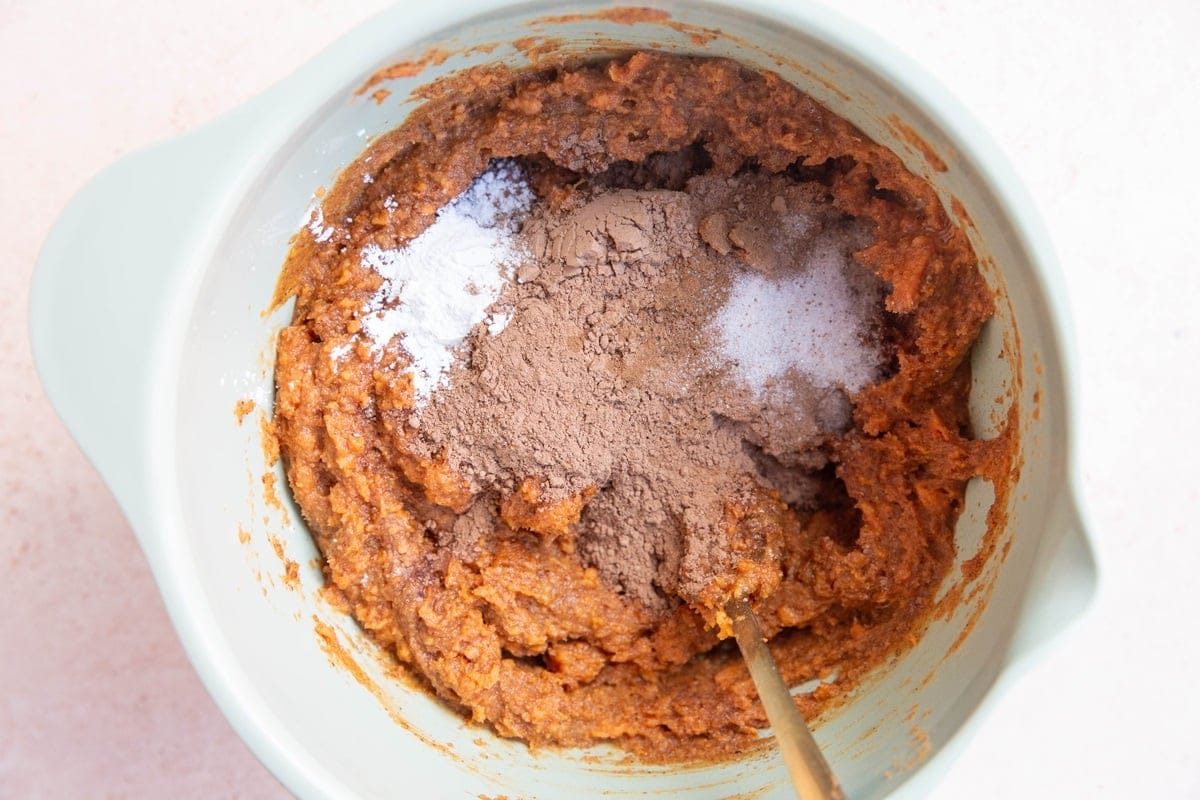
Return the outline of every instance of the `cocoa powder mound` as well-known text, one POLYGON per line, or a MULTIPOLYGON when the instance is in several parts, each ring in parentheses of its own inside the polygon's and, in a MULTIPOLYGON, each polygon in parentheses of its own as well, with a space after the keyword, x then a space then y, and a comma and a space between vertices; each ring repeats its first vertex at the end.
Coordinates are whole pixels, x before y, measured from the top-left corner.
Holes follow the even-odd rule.
MULTIPOLYGON (((730 568, 724 519, 726 505, 771 493, 797 508, 811 507, 821 487, 826 441, 849 425, 849 402, 843 386, 819 386, 794 370, 761 392, 736 380, 731 365, 714 354, 712 323, 739 271, 779 277, 804 268, 803 255, 818 240, 837 245, 858 286, 869 280, 848 254, 864 243, 864 232, 829 210, 819 187, 750 171, 732 178, 700 174, 678 189, 614 187, 599 179, 569 190, 559 187, 555 203, 537 204, 518 237, 527 255, 497 306, 513 317, 498 336, 479 325, 468 340, 466 357, 452 368, 447 385, 410 417, 421 453, 441 457, 469 483, 475 499, 467 515, 438 537, 461 553, 487 546, 488 535, 501 528, 499 501, 533 478, 543 502, 585 496, 583 512, 563 545, 624 595, 659 613, 695 596, 716 573, 730 568)), ((879 304, 883 288, 867 286, 865 302, 879 304)))

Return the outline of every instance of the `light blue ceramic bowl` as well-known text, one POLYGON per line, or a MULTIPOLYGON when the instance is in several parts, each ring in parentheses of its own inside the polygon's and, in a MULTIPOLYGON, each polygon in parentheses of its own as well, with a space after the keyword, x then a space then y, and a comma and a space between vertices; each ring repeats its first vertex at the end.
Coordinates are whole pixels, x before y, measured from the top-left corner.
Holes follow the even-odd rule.
MULTIPOLYGON (((819 723, 816 734, 852 798, 922 797, 1001 690, 1033 653, 1084 610, 1094 590, 1095 568, 1079 513, 1073 429, 1077 408, 1064 286, 1042 224, 999 151, 955 101, 893 47, 815 3, 780 0, 719 3, 681 1, 655 4, 670 17, 634 23, 591 15, 600 4, 446 2, 403 5, 372 19, 271 91, 198 131, 123 159, 92 181, 60 217, 40 256, 31 304, 37 366, 52 402, 117 497, 142 543, 182 642, 214 699, 258 756, 293 792, 308 798, 474 797, 789 797, 787 776, 771 749, 723 765, 681 768, 630 765, 612 750, 530 753, 524 746, 473 728, 423 693, 391 678, 354 623, 322 602, 315 549, 294 508, 274 508, 263 496, 263 473, 283 486, 280 472, 265 462, 259 425, 235 422, 234 404, 247 396, 269 411, 274 335, 288 318, 289 308, 264 317, 281 263, 318 187, 328 187, 371 137, 399 125, 414 105, 404 99, 419 85, 466 66, 500 61, 523 65, 513 40, 539 34, 563 49, 594 51, 595 45, 723 55, 774 70, 900 154, 914 172, 928 176, 948 204, 956 197, 975 224, 970 233, 990 281, 1008 297, 977 348, 973 414, 985 435, 1003 410, 993 399, 1009 391, 1020 405, 1024 467, 1001 542, 1007 556, 990 560, 980 580, 986 588, 949 620, 935 621, 921 642, 819 723), (435 45, 457 54, 413 77, 385 82, 392 95, 381 104, 352 92, 371 74, 392 62, 414 58, 435 45), (271 539, 299 566, 300 587, 287 587, 271 539), (910 140, 913 132, 946 162, 937 172, 910 140), (958 641, 982 600, 987 602, 965 639, 958 641), (362 667, 358 680, 342 661, 349 658, 362 667), (584 13, 536 25, 541 16, 584 13), (722 31, 708 42, 696 27, 722 31)), ((961 560, 975 555, 992 495, 988 484, 972 484, 959 532, 961 560)))

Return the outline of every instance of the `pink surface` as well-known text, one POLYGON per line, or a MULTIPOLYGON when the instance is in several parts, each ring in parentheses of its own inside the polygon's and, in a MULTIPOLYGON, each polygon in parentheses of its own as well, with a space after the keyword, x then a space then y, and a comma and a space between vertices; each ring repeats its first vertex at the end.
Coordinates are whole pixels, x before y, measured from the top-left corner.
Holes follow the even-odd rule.
POLYGON ((57 213, 88 177, 129 150, 197 126, 279 80, 384 2, 239 2, 82 4, 56 0, 26 7, 0 1, 0 147, 5 155, 0 214, 5 221, 0 289, 0 559, 5 574, 0 587, 0 798, 269 798, 289 795, 241 743, 203 689, 175 637, 140 549, 111 496, 51 410, 35 377, 27 333, 28 286, 36 254, 57 213))

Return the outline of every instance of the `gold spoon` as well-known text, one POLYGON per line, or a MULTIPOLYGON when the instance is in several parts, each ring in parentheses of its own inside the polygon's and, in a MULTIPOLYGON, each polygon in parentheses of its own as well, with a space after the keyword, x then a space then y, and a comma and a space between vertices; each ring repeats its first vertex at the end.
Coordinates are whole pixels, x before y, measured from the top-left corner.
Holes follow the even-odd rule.
POLYGON ((745 660, 800 800, 845 800, 845 795, 794 702, 767 646, 757 619, 747 600, 741 598, 728 600, 723 609, 732 622, 735 639, 745 660))

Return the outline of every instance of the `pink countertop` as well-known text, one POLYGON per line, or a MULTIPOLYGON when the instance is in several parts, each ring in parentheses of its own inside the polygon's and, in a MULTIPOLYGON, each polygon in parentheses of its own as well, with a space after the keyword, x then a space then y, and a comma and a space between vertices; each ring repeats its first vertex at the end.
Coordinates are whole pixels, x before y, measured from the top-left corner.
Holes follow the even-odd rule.
POLYGON ((1 609, 0 622, 0 798, 269 798, 290 796, 241 743, 203 689, 171 628, 142 553, 114 501, 48 406, 32 367, 27 330, 28 285, 38 249, 58 211, 87 178, 126 152, 194 127, 278 81, 349 27, 384 5, 383 0, 166 3, 141 0, 84 4, 63 0, 0 5, 0 141, 6 182, 0 193, 6 243, 0 274, 0 516, 1 609))
MULTIPOLYGON (((1136 5, 1001 0, 946 6, 914 0, 847 0, 837 5, 917 58, 972 110, 1006 150, 1046 217, 1061 255, 1075 307, 1084 391, 1083 447, 1085 488, 1104 575, 1095 610, 1049 656, 1021 678, 951 770, 935 797, 1200 797, 1200 767, 1191 727, 1200 716, 1200 644, 1182 630, 1194 628, 1200 607, 1194 587, 1200 547, 1194 521, 1200 501, 1196 476, 1200 269, 1191 242, 1199 218, 1200 163, 1180 132, 1200 128, 1199 3, 1163 0, 1136 5)), ((197 680, 167 620, 144 558, 113 500, 47 405, 33 370, 27 331, 27 292, 37 251, 57 213, 90 175, 128 151, 193 127, 264 89, 377 8, 386 0, 215 0, 194 4, 0 0, 0 153, 4 153, 0 208, 5 244, 0 272, 0 565, 0 798, 267 798, 288 796, 232 732, 197 680)))

